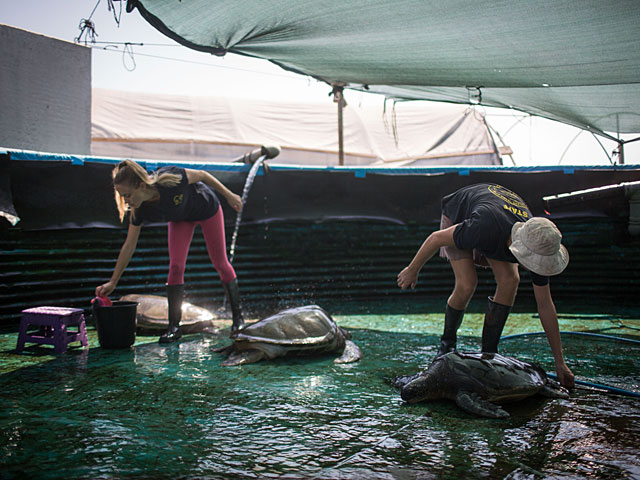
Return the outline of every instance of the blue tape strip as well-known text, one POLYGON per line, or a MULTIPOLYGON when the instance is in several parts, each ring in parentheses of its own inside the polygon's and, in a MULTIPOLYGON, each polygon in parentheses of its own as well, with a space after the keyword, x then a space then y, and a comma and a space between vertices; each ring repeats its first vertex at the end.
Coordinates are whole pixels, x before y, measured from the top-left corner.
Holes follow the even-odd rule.
MULTIPOLYGON (((286 165, 268 162, 271 170, 276 171, 281 170, 345 172, 353 173, 357 178, 363 178, 370 174, 395 175, 431 175, 455 172, 462 176, 468 176, 473 172, 521 172, 554 171, 562 172, 566 174, 574 174, 576 170, 598 170, 605 171, 628 170, 640 170, 640 164, 584 166, 529 166, 525 167, 509 166, 467 166, 463 167, 449 166, 418 167, 350 166, 314 166, 286 165)), ((86 162, 116 164, 123 160, 122 158, 107 158, 78 155, 71 155, 23 150, 15 150, 0 146, 0 152, 8 153, 13 160, 64 161, 69 161, 76 165, 82 165, 86 162)), ((186 168, 205 170, 239 172, 248 171, 250 166, 240 162, 200 163, 194 163, 171 160, 152 160, 136 159, 136 162, 149 166, 176 165, 186 168)))

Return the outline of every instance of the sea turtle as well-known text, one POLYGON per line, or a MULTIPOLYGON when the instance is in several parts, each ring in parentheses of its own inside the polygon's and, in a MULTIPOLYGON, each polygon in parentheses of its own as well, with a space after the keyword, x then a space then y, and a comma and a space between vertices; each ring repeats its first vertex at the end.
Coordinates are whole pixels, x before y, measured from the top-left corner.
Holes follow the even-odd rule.
POLYGON ((361 349, 350 340, 350 333, 338 326, 325 310, 314 304, 301 307, 286 309, 252 324, 248 324, 234 335, 232 344, 226 347, 216 349, 217 352, 230 353, 229 357, 221 364, 231 366, 257 362, 263 359, 272 359, 285 356, 319 355, 331 352, 338 352, 342 355, 333 362, 338 363, 349 363, 358 361, 362 357, 361 349))
POLYGON ((473 414, 494 418, 505 418, 510 415, 494 402, 502 403, 519 400, 537 394, 553 398, 568 398, 568 391, 547 376, 543 369, 535 364, 493 353, 463 353, 455 351, 436 358, 426 370, 416 375, 395 378, 394 386, 401 388, 401 398, 409 403, 413 403, 426 400, 447 399, 454 400, 459 407, 473 414))
MULTIPOLYGON (((167 297, 154 295, 132 294, 128 294, 119 299, 122 301, 133 301, 138 303, 137 312, 137 325, 139 333, 152 334, 166 331, 168 324, 168 304, 167 297)), ((215 323, 216 315, 206 309, 197 306, 187 302, 183 302, 182 309, 181 329, 183 333, 218 333, 218 329, 215 323)))

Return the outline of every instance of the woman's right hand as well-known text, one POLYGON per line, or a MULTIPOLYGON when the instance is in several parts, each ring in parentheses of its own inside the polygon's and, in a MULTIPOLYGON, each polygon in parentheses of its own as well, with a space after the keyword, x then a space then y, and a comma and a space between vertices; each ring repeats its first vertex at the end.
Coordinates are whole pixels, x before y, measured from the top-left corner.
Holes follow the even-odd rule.
POLYGON ((399 273, 397 277, 397 283, 399 287, 403 290, 409 287, 414 290, 418 280, 418 273, 408 266, 399 273))
POLYGON ((241 212, 242 208, 243 208, 242 197, 232 192, 231 191, 227 197, 226 196, 227 201, 232 208, 237 212, 241 212))
POLYGON ((95 295, 98 297, 107 297, 112 293, 116 286, 114 282, 110 281, 106 283, 95 288, 95 295))

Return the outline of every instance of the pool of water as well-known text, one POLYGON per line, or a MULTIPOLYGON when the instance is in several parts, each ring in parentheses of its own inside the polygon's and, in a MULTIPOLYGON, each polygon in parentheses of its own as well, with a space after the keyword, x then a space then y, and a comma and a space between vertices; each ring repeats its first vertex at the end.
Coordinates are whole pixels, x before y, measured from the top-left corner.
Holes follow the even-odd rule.
MULTIPOLYGON (((441 315, 343 315, 335 319, 350 330, 364 355, 359 363, 336 366, 332 356, 283 359, 238 367, 221 367, 224 355, 212 350, 229 342, 224 335, 191 334, 172 346, 158 345, 155 337, 141 337, 129 351, 99 349, 93 329, 89 329, 91 348, 52 357, 46 347, 30 347, 21 355, 13 353, 16 334, 4 334, 0 340, 2 351, 0 386, 0 478, 317 478, 321 479, 536 478, 640 478, 640 399, 577 388, 568 400, 549 400, 536 397, 505 406, 512 416, 504 421, 475 418, 446 401, 405 405, 392 385, 394 376, 413 373, 426 366, 434 356, 441 326, 441 315)), ((566 356, 578 378, 640 392, 640 348, 604 339, 563 336, 566 356)), ((531 336, 502 340, 501 353, 538 363, 552 373, 553 363, 544 337, 531 336)), ((561 317, 561 329, 589 324, 594 329, 617 328, 621 321, 605 316, 561 317)), ((480 315, 468 315, 461 331, 460 350, 477 350, 480 315)), ((513 314, 505 334, 539 329, 539 323, 533 315, 513 314)), ((625 319, 624 335, 636 338, 639 319, 625 319)))

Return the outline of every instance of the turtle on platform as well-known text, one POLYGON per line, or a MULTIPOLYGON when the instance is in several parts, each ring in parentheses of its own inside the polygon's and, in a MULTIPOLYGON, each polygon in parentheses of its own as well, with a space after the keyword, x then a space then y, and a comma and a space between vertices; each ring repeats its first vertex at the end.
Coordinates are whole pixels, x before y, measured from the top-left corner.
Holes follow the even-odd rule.
POLYGON ((493 418, 505 418, 510 416, 498 403, 514 402, 538 394, 548 397, 568 399, 569 395, 567 390, 548 377, 542 368, 535 364, 494 353, 466 353, 454 351, 436 358, 426 370, 415 375, 397 377, 394 381, 394 385, 401 389, 401 398, 410 404, 427 400, 448 399, 453 400, 462 409, 473 414, 493 418))
MULTIPOLYGON (((132 301, 138 303, 137 312, 137 327, 140 334, 155 334, 166 331, 168 326, 168 304, 167 297, 154 295, 129 294, 122 297, 120 301, 132 301)), ((183 302, 182 307, 182 318, 180 324, 182 333, 219 333, 218 317, 210 311, 187 302, 183 302)))
POLYGON ((334 363, 349 363, 358 361, 362 355, 360 348, 350 340, 350 333, 337 325, 327 311, 316 305, 309 305, 300 307, 287 309, 251 324, 246 325, 233 336, 233 344, 214 350, 230 355, 222 364, 226 366, 232 366, 258 362, 263 359, 271 359, 287 356, 322 355, 333 352, 340 354, 334 363))

